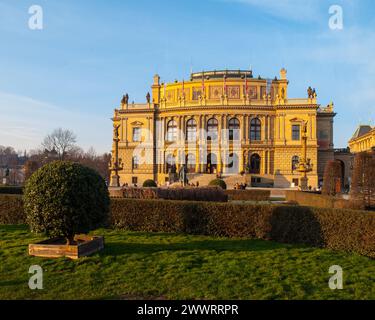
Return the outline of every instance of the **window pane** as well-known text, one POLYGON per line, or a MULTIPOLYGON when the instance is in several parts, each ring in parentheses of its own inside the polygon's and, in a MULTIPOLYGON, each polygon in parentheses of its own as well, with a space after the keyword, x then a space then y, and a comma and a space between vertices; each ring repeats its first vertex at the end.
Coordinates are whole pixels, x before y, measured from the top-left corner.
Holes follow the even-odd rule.
POLYGON ((177 125, 176 121, 173 120, 169 122, 167 128, 167 141, 172 142, 177 140, 177 125))
POLYGON ((293 125, 292 128, 292 140, 300 140, 300 125, 293 125))
POLYGON ((261 139, 261 121, 257 118, 253 119, 252 119, 250 123, 250 139, 254 141, 260 141, 261 139))
POLYGON ((197 128, 196 123, 194 119, 192 119, 188 121, 187 124, 186 140, 191 141, 196 141, 196 132, 197 128))
POLYGON ((133 128, 133 142, 140 142, 141 140, 141 128, 133 128))

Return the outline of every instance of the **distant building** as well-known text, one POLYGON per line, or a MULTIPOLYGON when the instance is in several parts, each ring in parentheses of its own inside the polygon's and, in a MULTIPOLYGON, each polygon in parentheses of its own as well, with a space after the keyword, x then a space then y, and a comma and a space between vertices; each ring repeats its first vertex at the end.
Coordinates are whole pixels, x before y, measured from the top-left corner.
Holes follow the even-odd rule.
POLYGON ((351 152, 354 153, 364 152, 371 151, 375 148, 375 127, 371 127, 370 125, 360 125, 349 142, 349 147, 351 152))
MULTIPOLYGON (((288 96, 287 70, 281 69, 279 78, 269 79, 254 77, 252 71, 229 70, 192 73, 189 81, 176 81, 172 83, 160 83, 160 77, 156 74, 151 90, 152 94, 146 96, 147 103, 141 104, 130 102, 127 94, 123 97, 120 107, 115 109, 113 120, 114 128, 114 141, 118 141, 118 155, 124 168, 119 173, 121 184, 141 184, 147 179, 152 179, 161 184, 168 182, 171 171, 178 171, 184 163, 187 167, 190 179, 207 176, 206 182, 216 175, 226 177, 249 173, 253 185, 273 185, 277 187, 289 187, 300 183, 301 174, 297 170, 302 154, 302 128, 307 124, 307 157, 312 166, 312 171, 308 173, 309 185, 316 188, 323 177, 326 162, 334 159, 333 130, 333 120, 335 116, 332 103, 325 107, 318 105, 315 89, 309 88, 305 98, 293 99, 288 96)), ((117 152, 113 143, 113 153, 117 152)))

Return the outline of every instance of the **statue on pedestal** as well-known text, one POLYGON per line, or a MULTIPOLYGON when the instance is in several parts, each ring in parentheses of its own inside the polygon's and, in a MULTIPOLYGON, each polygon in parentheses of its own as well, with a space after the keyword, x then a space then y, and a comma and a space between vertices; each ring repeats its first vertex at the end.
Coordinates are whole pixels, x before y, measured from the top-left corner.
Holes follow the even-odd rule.
POLYGON ((179 180, 181 183, 181 185, 185 187, 188 183, 187 172, 188 172, 187 168, 185 164, 183 164, 180 169, 179 172, 179 180))
POLYGON ((310 85, 307 90, 309 100, 310 99, 314 98, 313 97, 313 90, 310 85))
POLYGON ((122 106, 123 105, 127 105, 129 101, 129 95, 126 93, 123 97, 121 101, 122 106))

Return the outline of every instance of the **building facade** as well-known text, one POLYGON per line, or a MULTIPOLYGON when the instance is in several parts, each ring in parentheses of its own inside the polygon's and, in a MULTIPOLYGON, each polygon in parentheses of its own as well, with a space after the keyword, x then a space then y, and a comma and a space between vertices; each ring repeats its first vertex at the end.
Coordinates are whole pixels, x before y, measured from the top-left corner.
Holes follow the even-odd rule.
POLYGON ((375 146, 375 127, 371 127, 370 125, 360 125, 349 142, 349 146, 350 150, 353 154, 361 152, 368 152, 374 150, 375 146))
POLYGON ((281 69, 279 78, 271 80, 253 76, 252 71, 218 71, 193 73, 189 81, 176 81, 172 83, 161 83, 158 75, 154 76, 151 93, 146 96, 147 103, 142 104, 130 103, 127 93, 123 98, 120 107, 115 109, 113 118, 114 134, 113 155, 117 152, 121 168, 119 172, 120 184, 141 185, 146 179, 151 179, 163 185, 170 179, 170 172, 177 171, 185 164, 191 180, 199 176, 209 175, 232 176, 240 175, 249 177, 254 185, 271 185, 277 187, 299 186, 301 174, 297 170, 299 161, 302 156, 302 134, 307 134, 307 157, 312 166, 312 171, 308 173, 309 185, 313 188, 317 187, 323 175, 326 162, 334 158, 333 139, 333 120, 335 115, 332 103, 322 109, 318 103, 315 89, 309 88, 306 98, 295 99, 289 98, 288 89, 287 70, 281 69), (302 132, 302 128, 306 128, 306 132, 302 132))

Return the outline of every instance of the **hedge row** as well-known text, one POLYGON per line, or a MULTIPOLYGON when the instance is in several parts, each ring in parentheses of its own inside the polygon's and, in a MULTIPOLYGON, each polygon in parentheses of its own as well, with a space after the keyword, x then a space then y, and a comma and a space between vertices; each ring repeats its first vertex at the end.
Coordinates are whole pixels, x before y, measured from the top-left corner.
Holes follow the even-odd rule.
POLYGON ((186 233, 228 237, 241 237, 271 240, 286 243, 297 243, 357 253, 375 258, 375 213, 342 209, 330 209, 290 206, 259 205, 220 203, 136 200, 124 199, 113 199, 111 204, 112 208, 111 222, 114 227, 133 231, 156 232, 182 232, 186 233))
POLYGON ((251 190, 226 190, 224 194, 228 195, 228 199, 233 201, 266 201, 270 200, 271 191, 269 190, 257 190, 253 189, 251 190))
POLYGON ((0 224, 23 224, 26 220, 23 208, 23 203, 22 196, 18 195, 6 195, 0 194, 0 224))
POLYGON ((0 186, 0 194, 23 194, 23 187, 15 186, 0 186))
POLYGON ((288 190, 286 193, 286 201, 300 205, 305 206, 311 206, 323 208, 349 209, 360 210, 364 210, 365 208, 364 204, 360 201, 351 201, 340 198, 336 198, 336 197, 318 194, 306 192, 296 191, 292 191, 288 190))
MULTIPOLYGON (((285 243, 295 243, 359 253, 375 259, 375 213, 357 210, 317 208, 294 206, 285 206, 221 203, 154 200, 111 199, 111 225, 116 228, 134 231, 153 232, 167 232, 197 234, 227 237, 240 237, 272 240, 285 243)), ((22 207, 22 198, 18 196, 8 196, 0 195, 0 224, 13 224, 24 223, 25 220, 22 207)))
POLYGON ((228 197, 220 187, 202 187, 200 188, 124 188, 120 190, 110 190, 111 197, 117 198, 136 199, 154 199, 175 200, 198 201, 211 201, 226 202, 228 201, 228 197))

